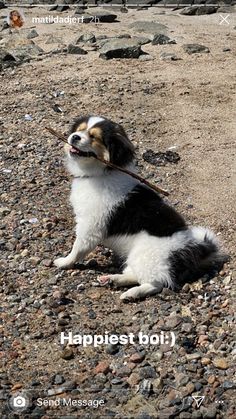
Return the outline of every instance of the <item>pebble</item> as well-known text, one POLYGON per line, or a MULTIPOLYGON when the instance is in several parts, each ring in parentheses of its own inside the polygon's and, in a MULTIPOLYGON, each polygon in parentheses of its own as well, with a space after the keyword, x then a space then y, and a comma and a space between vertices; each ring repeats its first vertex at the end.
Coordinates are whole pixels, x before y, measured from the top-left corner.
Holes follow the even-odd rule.
POLYGON ((229 285, 229 284, 231 281, 231 276, 229 275, 227 276, 223 279, 224 286, 225 285, 229 285))
POLYGON ((48 396, 53 396, 59 394, 61 394, 65 392, 70 391, 76 388, 77 386, 76 382, 72 381, 66 381, 62 386, 55 388, 49 389, 48 392, 48 396))
POLYGON ((182 318, 179 316, 171 315, 173 316, 170 316, 167 320, 165 324, 166 327, 172 330, 173 329, 174 329, 182 322, 182 318))
POLYGON ((209 384, 213 384, 216 380, 216 376, 212 375, 210 375, 207 380, 207 381, 209 384))
POLYGON ((175 375, 175 379, 176 387, 178 388, 186 385, 189 381, 189 377, 184 373, 178 373, 176 374, 175 375))
POLYGON ((64 360, 69 360, 73 358, 74 358, 74 353, 72 349, 73 348, 65 348, 61 353, 61 358, 66 359, 64 360))
POLYGON ((202 365, 209 365, 211 363, 211 359, 206 357, 203 357, 201 360, 202 365))
POLYGON ((193 393, 195 389, 195 385, 191 382, 187 384, 181 391, 182 395, 185 397, 193 393))
POLYGON ((148 54, 146 55, 147 54, 143 55, 145 54, 139 56, 139 61, 145 62, 146 61, 153 61, 154 59, 155 58, 151 55, 148 54))
POLYGON ((140 380, 140 375, 136 372, 134 372, 128 377, 127 382, 131 385, 129 386, 134 386, 138 384, 140 380))
POLYGON ((39 36, 36 30, 34 29, 32 29, 27 35, 27 39, 32 39, 39 36))
POLYGON ((64 383, 65 381, 64 377, 61 375, 60 374, 56 374, 53 379, 54 384, 58 385, 64 383))
POLYGON ((150 380, 144 379, 139 385, 139 393, 140 393, 146 397, 149 397, 151 394, 153 390, 153 388, 152 384, 150 380))
POLYGON ((162 359, 164 355, 162 351, 157 351, 153 352, 150 356, 151 360, 154 362, 158 362, 162 359))
POLYGON ((110 371, 110 364, 106 361, 102 361, 100 362, 99 362, 97 366, 95 368, 95 373, 97 374, 101 373, 106 374, 110 371))
POLYGON ((135 363, 139 363, 143 361, 145 357, 145 353, 141 353, 137 352, 133 354, 132 354, 129 359, 130 361, 135 363))
POLYGON ((164 61, 176 61, 180 59, 181 58, 178 58, 176 54, 172 53, 162 52, 160 55, 160 59, 164 61))
POLYGON ((236 383, 231 381, 224 381, 222 387, 227 390, 230 389, 235 389, 236 387, 236 383))
POLYGON ((32 121, 33 119, 31 115, 29 114, 25 114, 24 119, 27 121, 32 121))
POLYGON ((156 378, 157 376, 157 374, 155 368, 154 368, 150 366, 144 366, 146 367, 142 367, 140 371, 140 377, 143 379, 152 378, 156 378))
POLYGON ((201 354, 196 352, 197 353, 186 354, 186 357, 188 361, 196 360, 201 358, 202 355, 201 354))
POLYGON ((25 257, 29 255, 29 250, 27 249, 25 249, 19 254, 23 257, 25 257))
POLYGON ((217 409, 215 405, 208 407, 200 406, 200 411, 202 414, 203 419, 214 419, 216 417, 217 413, 217 409))
POLYGON ((228 368, 228 364, 226 360, 223 358, 217 358, 213 360, 213 365, 217 368, 222 369, 226 369, 228 368))
POLYGON ((120 346, 119 344, 109 344, 106 348, 106 353, 107 353, 111 355, 113 355, 119 352, 120 346))

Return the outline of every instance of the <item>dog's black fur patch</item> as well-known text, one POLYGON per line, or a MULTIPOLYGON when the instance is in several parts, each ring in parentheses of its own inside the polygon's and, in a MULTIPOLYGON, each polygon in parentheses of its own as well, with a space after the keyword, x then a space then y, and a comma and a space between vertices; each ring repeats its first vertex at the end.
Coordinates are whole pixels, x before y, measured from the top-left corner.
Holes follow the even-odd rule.
POLYGON ((170 272, 177 289, 187 282, 194 282, 207 273, 209 277, 214 277, 216 274, 222 267, 225 262, 229 259, 227 255, 220 253, 217 245, 209 239, 206 234, 203 242, 199 243, 194 240, 185 245, 184 249, 179 249, 170 253, 168 260, 168 264, 170 264, 170 272))
POLYGON ((144 231, 148 232, 151 235, 160 237, 169 236, 181 230, 185 230, 187 227, 185 222, 181 215, 180 215, 161 198, 157 193, 143 185, 138 185, 129 193, 127 199, 114 210, 108 222, 107 233, 108 237, 112 235, 124 235, 135 234, 144 231))

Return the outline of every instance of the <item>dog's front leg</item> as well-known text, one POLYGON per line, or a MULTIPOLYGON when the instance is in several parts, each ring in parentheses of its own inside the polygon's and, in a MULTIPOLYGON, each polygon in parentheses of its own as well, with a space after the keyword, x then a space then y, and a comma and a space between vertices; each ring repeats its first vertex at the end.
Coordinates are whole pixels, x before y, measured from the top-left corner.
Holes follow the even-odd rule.
POLYGON ((76 262, 82 262, 86 255, 92 251, 99 243, 101 239, 99 234, 93 234, 88 231, 78 231, 73 247, 71 251, 68 256, 59 258, 54 261, 55 266, 62 269, 69 269, 73 267, 76 262))

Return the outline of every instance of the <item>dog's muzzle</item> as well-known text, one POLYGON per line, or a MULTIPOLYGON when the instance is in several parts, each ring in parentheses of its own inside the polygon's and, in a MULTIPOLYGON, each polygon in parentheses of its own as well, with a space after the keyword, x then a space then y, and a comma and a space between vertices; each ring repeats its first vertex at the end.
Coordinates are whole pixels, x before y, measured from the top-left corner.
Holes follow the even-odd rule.
POLYGON ((83 151, 79 148, 79 144, 82 138, 78 134, 74 134, 69 138, 69 142, 71 146, 70 151, 71 154, 76 155, 80 157, 96 157, 96 154, 92 152, 88 151, 83 151))

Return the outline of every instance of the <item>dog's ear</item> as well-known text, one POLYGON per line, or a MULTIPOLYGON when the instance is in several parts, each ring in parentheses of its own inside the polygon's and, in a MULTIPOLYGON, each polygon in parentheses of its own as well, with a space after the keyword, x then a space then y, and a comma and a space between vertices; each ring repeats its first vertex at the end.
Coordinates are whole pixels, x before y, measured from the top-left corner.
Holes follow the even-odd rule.
POLYGON ((103 140, 104 144, 108 151, 110 156, 110 162, 122 167, 132 162, 135 154, 134 147, 127 135, 122 126, 118 125, 119 124, 110 123, 103 132, 103 140))
POLYGON ((78 130, 80 126, 84 125, 85 128, 87 124, 90 117, 90 115, 86 115, 84 116, 78 117, 74 119, 70 127, 69 131, 69 135, 78 130))

